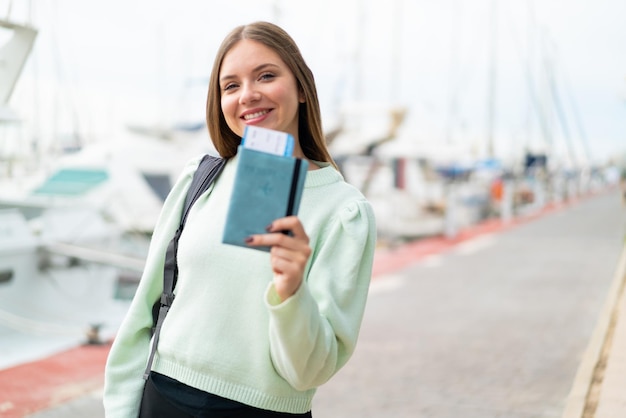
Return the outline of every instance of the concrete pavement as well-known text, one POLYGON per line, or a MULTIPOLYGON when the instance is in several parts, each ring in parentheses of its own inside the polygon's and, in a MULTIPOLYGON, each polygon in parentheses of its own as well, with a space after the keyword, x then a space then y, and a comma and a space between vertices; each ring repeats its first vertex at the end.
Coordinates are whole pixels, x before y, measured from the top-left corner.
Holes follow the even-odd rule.
MULTIPOLYGON (((616 192, 590 198, 525 222, 499 228, 479 229, 455 243, 431 242, 414 243, 379 255, 376 261, 382 266, 373 282, 359 343, 353 359, 326 385, 321 388, 314 403, 314 417, 341 417, 523 418, 595 418, 626 417, 626 303, 624 295, 624 252, 625 212, 616 192)), ((103 417, 100 391, 96 389, 71 401, 31 415, 35 418, 103 417)))
MULTIPOLYGON (((594 334, 603 312, 614 310, 619 288, 615 283, 624 281, 623 265, 617 269, 623 248, 625 216, 617 193, 593 198, 507 230, 486 235, 481 235, 374 280, 358 348, 351 362, 330 382, 320 390, 313 408, 318 417, 343 417, 524 418, 561 418, 575 397, 571 396, 574 383, 577 390, 590 385, 590 376, 577 372, 582 363, 597 363, 588 347, 595 334, 606 335, 606 331, 594 334)), ((616 410, 607 401, 626 400, 626 387, 608 377, 625 374, 612 373, 609 365, 602 387, 598 412, 616 410)), ((622 364, 626 351, 614 345, 608 364, 622 364)), ((581 417, 572 408, 567 418, 581 417)))

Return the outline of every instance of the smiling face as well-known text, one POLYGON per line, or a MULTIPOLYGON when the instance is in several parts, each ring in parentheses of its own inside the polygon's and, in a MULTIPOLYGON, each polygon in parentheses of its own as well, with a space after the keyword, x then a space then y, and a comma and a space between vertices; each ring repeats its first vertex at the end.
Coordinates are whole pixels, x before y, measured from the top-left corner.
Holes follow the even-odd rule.
POLYGON ((294 136, 296 144, 295 156, 302 157, 298 140, 298 116, 299 104, 304 102, 303 96, 299 91, 294 75, 277 53, 260 42, 244 39, 237 42, 224 57, 219 72, 219 84, 221 95, 221 108, 228 127, 237 135, 242 136, 247 125, 252 125, 287 132, 294 136))

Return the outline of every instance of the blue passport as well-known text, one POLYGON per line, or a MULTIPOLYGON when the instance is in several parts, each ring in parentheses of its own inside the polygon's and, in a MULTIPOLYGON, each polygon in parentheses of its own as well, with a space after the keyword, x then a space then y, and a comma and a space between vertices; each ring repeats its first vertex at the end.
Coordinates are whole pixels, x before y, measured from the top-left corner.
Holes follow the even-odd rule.
POLYGON ((228 244, 265 251, 269 251, 271 247, 251 247, 244 242, 249 235, 267 233, 265 228, 276 219, 297 214, 299 207, 308 168, 308 161, 290 156, 282 156, 254 150, 240 146, 238 150, 238 162, 232 195, 230 200, 222 242, 228 244))

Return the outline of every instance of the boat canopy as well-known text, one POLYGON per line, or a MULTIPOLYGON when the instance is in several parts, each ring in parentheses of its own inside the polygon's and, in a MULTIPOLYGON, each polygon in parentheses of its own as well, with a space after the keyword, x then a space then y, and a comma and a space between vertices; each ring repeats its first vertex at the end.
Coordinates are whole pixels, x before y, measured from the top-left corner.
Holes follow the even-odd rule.
POLYGON ((40 186, 32 192, 36 195, 53 195, 78 196, 86 194, 102 183, 109 179, 109 175, 107 171, 103 169, 92 169, 64 168, 57 171, 51 176, 40 186))

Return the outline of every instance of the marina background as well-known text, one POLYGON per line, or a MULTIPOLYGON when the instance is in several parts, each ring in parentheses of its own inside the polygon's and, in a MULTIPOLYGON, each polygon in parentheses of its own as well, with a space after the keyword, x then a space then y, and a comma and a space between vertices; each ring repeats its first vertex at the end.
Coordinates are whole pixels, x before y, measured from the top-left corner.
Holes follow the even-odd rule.
POLYGON ((108 141, 132 124, 163 130, 178 124, 203 122, 207 80, 214 54, 223 36, 234 26, 255 20, 273 20, 293 35, 317 78, 325 125, 330 130, 337 124, 341 110, 354 103, 375 105, 369 114, 375 114, 377 106, 405 106, 408 110, 402 133, 413 140, 435 145, 453 145, 470 150, 477 158, 486 156, 491 141, 495 156, 507 159, 520 158, 525 151, 549 152, 562 164, 604 163, 625 150, 626 142, 626 30, 620 17, 626 15, 626 4, 618 0, 581 1, 549 0, 449 0, 437 2, 396 0, 387 2, 364 0, 304 2, 270 1, 135 1, 130 3, 116 0, 88 4, 77 0, 4 1, 0 14, 9 14, 13 19, 34 25, 40 32, 10 104, 27 123, 6 135, 17 139, 1 143, 2 153, 30 153, 35 139, 42 155, 76 141, 108 141))
MULTIPOLYGON (((138 283, 153 226, 167 191, 187 160, 212 149, 204 121, 207 81, 218 43, 233 26, 259 20, 276 22, 294 36, 317 79, 327 139, 346 179, 364 191, 376 213, 379 238, 368 314, 361 363, 387 370, 385 354, 397 358, 400 351, 416 362, 385 376, 367 367, 347 369, 346 379, 322 396, 319 411, 339 405, 331 395, 363 384, 363 394, 379 408, 396 407, 412 418, 415 409, 473 408, 483 418, 471 396, 476 376, 482 376, 486 395, 499 394, 489 413, 513 418, 520 405, 550 417, 590 402, 576 398, 577 385, 566 395, 576 370, 585 392, 598 382, 585 366, 607 360, 600 356, 617 325, 614 306, 623 294, 624 254, 610 288, 608 280, 624 243, 624 198, 626 155, 626 2, 615 0, 446 0, 248 1, 156 1, 0 0, 0 23, 10 20, 38 33, 8 103, 0 103, 0 416, 19 417, 42 409, 41 417, 68 416, 73 404, 59 405, 87 393, 93 413, 78 409, 77 416, 101 416, 101 371, 106 352, 138 283), (435 364, 431 378, 441 379, 443 389, 435 390, 420 366, 435 364), (382 326, 398 309, 406 311, 403 326, 382 326), (478 372, 465 380, 462 367, 437 370, 437 364, 450 362, 478 372), (542 392, 549 400, 536 397, 536 388, 557 376, 561 380, 542 392), (527 389, 509 377, 523 369, 528 377, 527 389), (381 334, 397 327, 396 341, 380 344, 381 334), (520 370, 511 370, 508 355, 527 362, 520 370), (536 333, 547 337, 545 346, 534 344, 536 333), (411 333, 426 331, 429 337, 410 340, 411 333), (418 383, 426 386, 418 398, 411 393, 418 383), (407 385, 378 385, 384 378, 407 385), (563 329, 571 330, 569 343, 563 343, 563 329), (556 361, 564 367, 547 374, 556 361), (518 349, 494 350, 509 343, 518 349), (431 322, 433 311, 445 314, 431 322), (484 323, 495 325, 487 336, 484 323), (477 322, 454 328, 470 318, 477 322), (467 341, 475 353, 467 356, 467 341)), ((12 35, 0 24, 0 66, 14 57, 1 48, 12 35)), ((344 414, 355 417, 350 408, 367 408, 368 403, 342 396, 344 414)))

